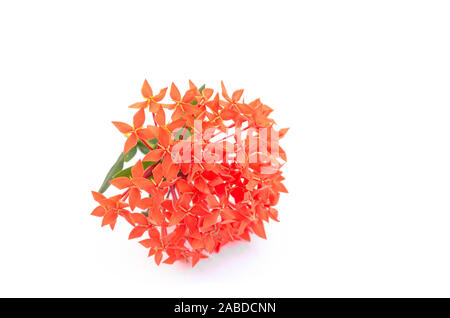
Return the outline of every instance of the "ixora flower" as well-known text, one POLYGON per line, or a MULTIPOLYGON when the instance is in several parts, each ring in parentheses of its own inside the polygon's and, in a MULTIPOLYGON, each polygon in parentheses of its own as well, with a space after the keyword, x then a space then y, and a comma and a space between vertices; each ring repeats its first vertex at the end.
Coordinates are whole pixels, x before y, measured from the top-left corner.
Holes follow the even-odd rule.
POLYGON ((172 264, 177 261, 186 261, 195 266, 199 260, 219 251, 229 242, 243 240, 249 241, 252 233, 262 238, 266 238, 264 223, 270 220, 278 221, 278 211, 274 207, 277 203, 281 192, 288 192, 282 182, 284 178, 280 169, 286 160, 286 154, 277 141, 287 133, 287 128, 276 130, 274 126, 275 122, 269 116, 273 110, 258 99, 246 104, 242 98, 243 90, 236 90, 230 97, 222 81, 221 95, 204 85, 199 88, 190 81, 188 90, 182 95, 173 82, 170 89, 170 102, 163 102, 167 88, 154 95, 152 88, 145 79, 141 92, 144 99, 128 107, 136 110, 132 125, 122 122, 112 122, 126 138, 123 151, 107 175, 99 191, 92 191, 93 198, 98 204, 91 214, 102 218, 102 226, 108 225, 113 230, 118 219, 123 218, 132 226, 129 239, 140 239, 139 243, 149 250, 148 255, 153 256, 156 263, 172 264), (112 185, 122 192, 109 197, 102 195, 112 185), (132 160, 139 151, 143 156, 132 164, 132 160), (147 118, 151 118, 151 124, 145 124, 147 118), (124 164, 129 162, 131 167, 124 168, 124 164))

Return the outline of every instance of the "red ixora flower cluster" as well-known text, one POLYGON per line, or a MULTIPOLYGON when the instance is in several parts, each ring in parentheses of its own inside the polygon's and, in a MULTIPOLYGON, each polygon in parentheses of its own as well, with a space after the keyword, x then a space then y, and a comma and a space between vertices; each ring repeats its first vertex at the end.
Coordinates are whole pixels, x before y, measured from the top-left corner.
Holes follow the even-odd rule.
POLYGON ((98 205, 91 214, 102 218, 102 226, 109 225, 113 230, 119 216, 125 219, 133 228, 129 235, 129 239, 141 238, 139 243, 147 249, 158 265, 164 259, 163 263, 171 264, 180 260, 191 262, 193 266, 229 242, 239 240, 250 240, 251 232, 266 239, 264 223, 270 219, 278 221, 278 212, 274 207, 277 203, 281 192, 288 192, 282 182, 284 178, 280 169, 286 160, 286 154, 278 144, 278 139, 283 137, 288 129, 275 130, 275 122, 268 116, 273 110, 258 99, 248 103, 241 101, 243 90, 236 90, 230 97, 222 81, 222 98, 210 88, 198 87, 189 80, 189 88, 182 96, 173 82, 170 89, 170 102, 163 102, 168 88, 163 89, 156 95, 145 80, 141 91, 144 100, 129 107, 138 111, 134 115, 132 125, 121 122, 113 122, 117 129, 127 137, 123 152, 109 172, 99 192, 91 191, 98 205), (107 198, 102 194, 110 184, 124 192, 107 198), (132 159, 139 150, 144 156, 133 165, 124 169, 124 164, 132 159), (197 156, 209 148, 214 160, 203 160, 197 156), (227 134, 231 130, 246 133, 245 137, 227 134), (146 112, 153 123, 145 126, 146 112), (195 143, 196 150, 192 151, 184 146, 195 143), (198 136, 197 129, 210 132, 198 136), (175 154, 175 148, 183 150, 175 154), (178 161, 181 152, 184 159, 178 161))

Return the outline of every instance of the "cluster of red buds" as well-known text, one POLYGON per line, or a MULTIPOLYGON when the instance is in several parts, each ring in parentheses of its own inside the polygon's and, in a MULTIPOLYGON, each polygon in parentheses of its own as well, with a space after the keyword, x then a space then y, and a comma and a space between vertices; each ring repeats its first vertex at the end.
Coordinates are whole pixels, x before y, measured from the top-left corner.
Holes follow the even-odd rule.
POLYGON ((141 91, 144 100, 129 107, 136 110, 132 125, 121 122, 112 122, 126 138, 124 149, 107 175, 103 184, 98 192, 91 192, 98 205, 91 214, 102 218, 102 226, 109 225, 113 230, 120 215, 133 227, 129 235, 129 239, 141 238, 139 243, 149 250, 148 256, 154 256, 155 262, 171 264, 179 260, 191 262, 193 266, 231 241, 242 240, 250 241, 251 232, 265 239, 264 222, 278 221, 278 211, 274 207, 277 203, 281 192, 288 192, 282 182, 284 178, 280 169, 286 160, 286 153, 277 143, 286 133, 288 129, 274 129, 275 122, 269 116, 273 110, 258 99, 248 103, 241 101, 244 90, 237 90, 230 96, 222 83, 222 98, 210 88, 203 86, 199 88, 190 81, 188 89, 182 96, 173 82, 170 89, 170 102, 163 102, 168 88, 161 89, 156 95, 145 80, 141 91), (108 198, 103 195, 110 184, 123 192, 108 198), (138 152, 143 155, 132 166, 124 168, 125 163, 130 162, 138 152), (146 115, 151 118, 152 124, 145 124, 146 115))

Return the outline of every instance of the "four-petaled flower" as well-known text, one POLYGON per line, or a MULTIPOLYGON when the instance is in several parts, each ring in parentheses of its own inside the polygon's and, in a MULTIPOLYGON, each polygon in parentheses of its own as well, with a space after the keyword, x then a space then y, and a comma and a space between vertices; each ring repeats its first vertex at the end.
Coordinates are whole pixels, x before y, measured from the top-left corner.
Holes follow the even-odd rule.
POLYGON ((140 159, 131 169, 131 178, 125 177, 118 177, 110 181, 111 184, 120 190, 127 189, 128 193, 128 197, 129 203, 131 210, 134 210, 138 201, 141 199, 141 189, 150 194, 154 187, 153 183, 148 179, 144 177, 144 172, 143 165, 140 159))
POLYGON ((127 152, 137 144, 138 140, 145 142, 155 137, 154 131, 150 128, 143 128, 145 120, 145 113, 144 108, 140 108, 133 118, 133 127, 127 124, 122 122, 112 122, 120 132, 124 134, 128 137, 125 143, 124 150, 124 154, 129 153, 127 152))

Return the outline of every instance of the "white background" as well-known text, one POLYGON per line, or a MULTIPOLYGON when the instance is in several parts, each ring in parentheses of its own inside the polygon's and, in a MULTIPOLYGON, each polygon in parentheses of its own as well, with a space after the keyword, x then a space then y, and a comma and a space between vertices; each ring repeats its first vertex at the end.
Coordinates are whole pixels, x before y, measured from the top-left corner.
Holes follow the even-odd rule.
POLYGON ((1 141, 0 296, 106 296, 181 297, 212 296, 257 297, 344 296, 450 296, 450 5, 448 1, 61 1, 2 1, 0 5, 0 125, 1 141), (137 242, 126 240, 130 227, 123 223, 113 232, 100 226, 100 219, 88 215, 95 206, 89 191, 98 187, 123 146, 123 138, 111 124, 112 120, 130 121, 133 113, 126 106, 140 99, 140 87, 145 77, 156 90, 174 82, 184 90, 189 80, 217 89, 223 79, 230 90, 244 88, 246 101, 258 97, 275 109, 274 117, 281 126, 292 128, 282 143, 289 156, 285 171, 289 193, 282 197, 279 206, 281 222, 267 226, 268 241, 260 239, 231 246, 192 269, 182 265, 157 267, 137 242))

